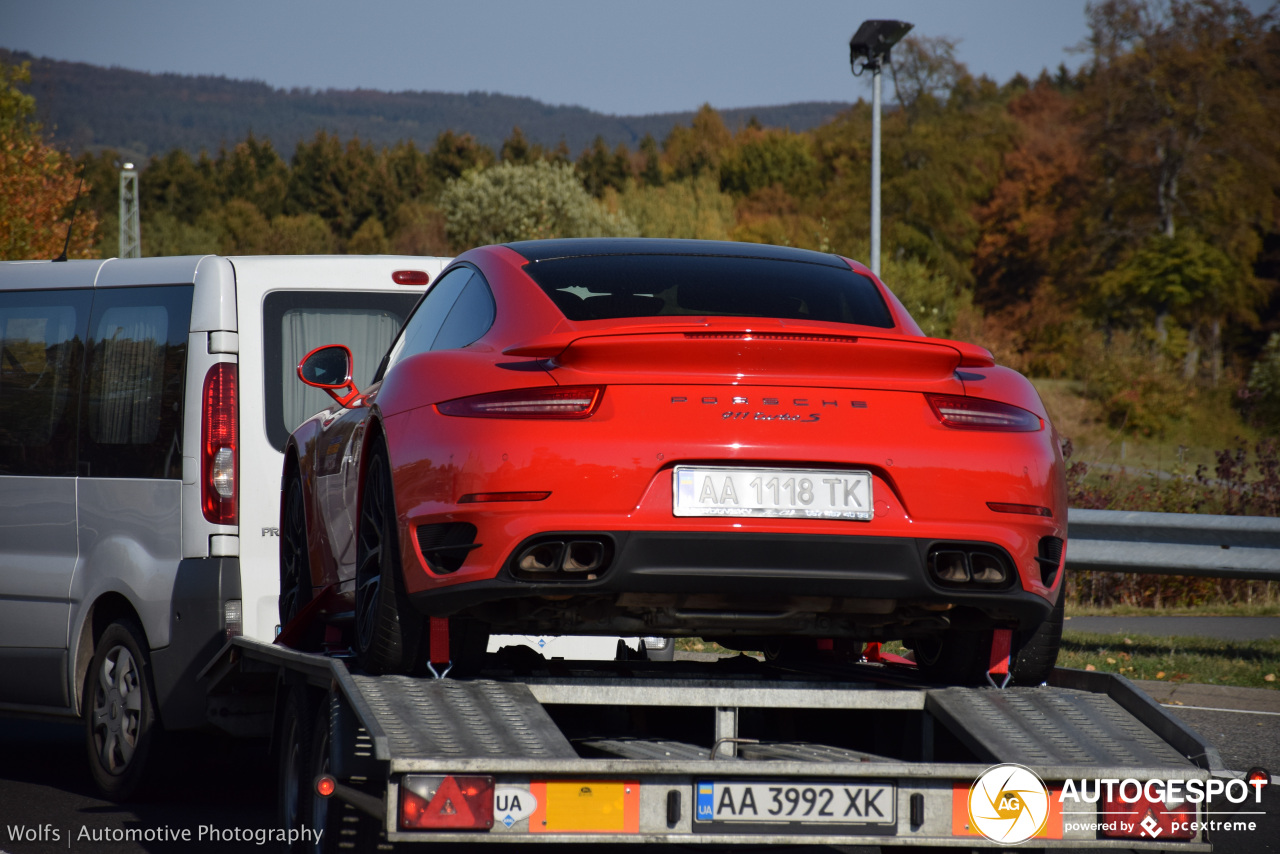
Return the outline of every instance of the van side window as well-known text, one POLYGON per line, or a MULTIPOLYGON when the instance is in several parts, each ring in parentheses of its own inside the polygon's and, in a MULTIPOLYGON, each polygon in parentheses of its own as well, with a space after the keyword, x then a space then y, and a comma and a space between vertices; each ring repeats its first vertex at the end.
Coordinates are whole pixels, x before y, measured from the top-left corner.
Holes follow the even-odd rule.
POLYGON ((74 476, 76 472, 76 425, 85 334, 93 291, 87 290, 0 292, 0 474, 38 476, 74 476))
POLYGON ((130 478, 181 478, 182 461, 182 412, 188 329, 193 288, 190 284, 172 286, 98 289, 90 319, 79 473, 83 476, 130 478))
POLYGON ((327 344, 345 344, 351 349, 355 363, 354 381, 362 391, 372 380, 372 375, 419 297, 417 292, 388 293, 384 292, 276 291, 265 296, 263 316, 265 415, 268 438, 277 450, 283 451, 292 430, 312 415, 333 405, 331 399, 324 392, 304 386, 297 378, 296 366, 311 349, 327 344))

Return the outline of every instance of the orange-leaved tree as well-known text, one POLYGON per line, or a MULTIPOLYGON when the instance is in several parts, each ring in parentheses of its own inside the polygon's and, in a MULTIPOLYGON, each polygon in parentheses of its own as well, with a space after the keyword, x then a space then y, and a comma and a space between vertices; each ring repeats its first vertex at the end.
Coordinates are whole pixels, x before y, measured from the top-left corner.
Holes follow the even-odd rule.
POLYGON ((91 257, 97 226, 97 216, 88 210, 78 211, 67 243, 71 209, 77 193, 78 179, 74 159, 44 142, 39 124, 33 120, 34 100, 17 86, 30 80, 29 66, 0 64, 0 259, 55 258, 61 254, 65 244, 68 257, 91 257))

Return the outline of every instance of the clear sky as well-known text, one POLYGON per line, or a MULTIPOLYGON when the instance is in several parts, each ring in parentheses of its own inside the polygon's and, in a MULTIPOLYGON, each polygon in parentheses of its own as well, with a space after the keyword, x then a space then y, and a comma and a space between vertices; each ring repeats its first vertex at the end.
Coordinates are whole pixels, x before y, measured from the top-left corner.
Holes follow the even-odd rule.
MULTIPOLYGON (((1085 0, 640 0, 149 0, 0 0, 0 46, 51 58, 146 71, 218 75, 288 87, 502 93, 622 115, 690 110, 708 102, 718 108, 763 106, 804 101, 850 101, 869 96, 868 84, 850 75, 847 42, 862 19, 887 18, 913 22, 916 34, 959 39, 958 56, 974 72, 1004 82, 1018 72, 1034 78, 1042 68, 1078 67, 1083 55, 1071 51, 1086 35, 1085 0)), ((1257 12, 1271 6, 1271 0, 1245 0, 1257 12)))

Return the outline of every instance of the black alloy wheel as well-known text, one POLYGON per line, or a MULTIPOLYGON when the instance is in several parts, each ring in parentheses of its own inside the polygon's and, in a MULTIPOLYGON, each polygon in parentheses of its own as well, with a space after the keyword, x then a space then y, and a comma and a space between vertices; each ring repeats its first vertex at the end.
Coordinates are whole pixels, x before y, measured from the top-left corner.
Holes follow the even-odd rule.
POLYGON ((380 444, 373 449, 365 479, 359 519, 356 562, 355 621, 356 651, 361 667, 372 673, 407 673, 414 667, 422 643, 424 618, 413 609, 404 588, 399 543, 399 534, 390 469, 385 447, 380 444))
POLYGON ((286 628, 312 599, 313 581, 310 570, 304 500, 301 479, 295 475, 289 480, 283 512, 280 541, 280 590, 278 604, 281 629, 286 628))

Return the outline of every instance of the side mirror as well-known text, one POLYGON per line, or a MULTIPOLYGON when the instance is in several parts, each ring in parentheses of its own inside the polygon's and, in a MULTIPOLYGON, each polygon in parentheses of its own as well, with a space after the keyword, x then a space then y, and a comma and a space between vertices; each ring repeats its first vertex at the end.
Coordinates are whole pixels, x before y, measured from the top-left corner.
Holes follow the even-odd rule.
POLYGON ((354 360, 349 348, 343 345, 326 345, 310 351, 297 366, 298 378, 308 386, 324 390, 342 407, 347 408, 360 393, 352 380, 354 360))

